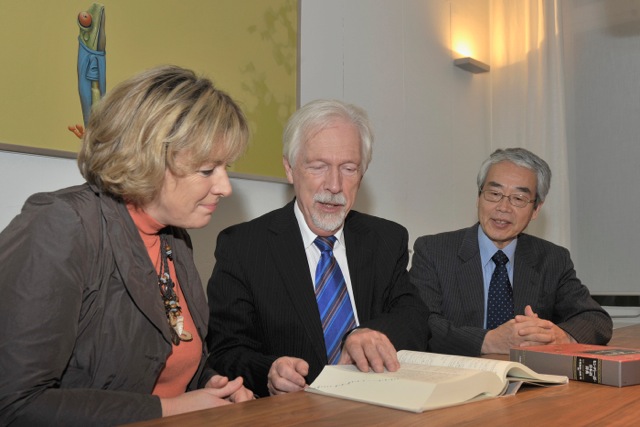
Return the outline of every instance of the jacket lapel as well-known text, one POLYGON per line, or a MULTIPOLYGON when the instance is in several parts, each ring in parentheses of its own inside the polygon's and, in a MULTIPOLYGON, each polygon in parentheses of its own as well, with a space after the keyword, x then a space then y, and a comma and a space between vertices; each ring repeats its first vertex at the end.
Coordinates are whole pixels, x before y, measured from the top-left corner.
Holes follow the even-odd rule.
POLYGON ((105 195, 101 195, 101 201, 102 212, 106 228, 106 234, 112 248, 115 261, 125 286, 135 303, 145 315, 163 335, 167 342, 171 342, 170 334, 157 285, 157 275, 140 236, 123 203, 118 202, 105 195))
POLYGON ((369 285, 374 282, 374 268, 372 268, 374 261, 374 249, 376 245, 375 237, 369 228, 361 222, 353 212, 350 212, 345 222, 344 231, 344 238, 346 247, 350 278, 357 311, 357 316, 360 321, 368 320, 371 316, 370 310, 373 305, 371 300, 373 287, 369 285))
POLYGON ((189 268, 188 266, 193 265, 191 260, 184 259, 184 257, 192 257, 192 250, 188 241, 188 235, 183 231, 177 231, 171 228, 173 234, 168 234, 169 243, 172 248, 176 248, 173 256, 173 260, 181 290, 188 305, 189 311, 201 338, 206 337, 207 332, 203 326, 208 324, 208 307, 204 293, 204 289, 198 272, 193 267, 189 268))
POLYGON ((283 279, 282 283, 290 297, 291 305, 296 311, 300 321, 306 330, 314 349, 321 358, 327 356, 323 345, 324 339, 320 317, 314 291, 313 282, 308 266, 308 262, 301 234, 293 208, 294 200, 281 209, 279 214, 275 216, 270 226, 271 235, 268 241, 268 250, 272 253, 276 268, 283 279))
POLYGON ((461 244, 459 249, 458 256, 461 263, 457 274, 456 281, 461 297, 461 304, 464 304, 464 310, 460 310, 465 318, 465 323, 481 327, 484 325, 484 289, 483 276, 477 234, 479 225, 478 224, 466 230, 461 244))
POLYGON ((541 285, 538 272, 533 267, 535 260, 538 259, 530 243, 529 236, 522 234, 518 239, 515 256, 514 277, 513 289, 515 314, 523 314, 526 305, 531 305, 534 311, 537 310, 535 306, 541 285))

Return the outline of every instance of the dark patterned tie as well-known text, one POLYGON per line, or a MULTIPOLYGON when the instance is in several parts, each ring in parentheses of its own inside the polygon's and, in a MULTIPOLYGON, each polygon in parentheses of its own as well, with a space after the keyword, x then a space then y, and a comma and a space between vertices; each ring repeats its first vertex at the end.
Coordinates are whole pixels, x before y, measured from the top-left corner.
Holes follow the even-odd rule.
POLYGON ((487 308, 487 329, 494 329, 514 317, 513 295, 506 266, 508 258, 500 249, 491 257, 496 266, 490 281, 487 308))
POLYGON ((321 318, 329 364, 337 364, 341 351, 341 342, 344 334, 355 327, 354 315, 344 277, 333 254, 333 246, 336 240, 335 236, 317 237, 314 242, 321 252, 321 256, 316 269, 316 297, 321 318))

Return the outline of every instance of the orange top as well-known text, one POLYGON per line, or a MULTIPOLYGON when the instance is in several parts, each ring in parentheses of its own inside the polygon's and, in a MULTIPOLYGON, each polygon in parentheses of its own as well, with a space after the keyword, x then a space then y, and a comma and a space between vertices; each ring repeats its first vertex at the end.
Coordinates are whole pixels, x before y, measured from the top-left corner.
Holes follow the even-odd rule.
MULTIPOLYGON (((175 397, 185 392, 187 387, 197 370, 202 354, 202 341, 197 331, 176 275, 174 264, 169 260, 169 272, 175 288, 184 321, 184 330, 190 332, 193 337, 192 341, 181 341, 178 346, 173 345, 171 353, 167 359, 165 365, 158 378, 152 393, 162 398, 175 397)), ((149 255, 158 273, 160 269, 161 259, 160 252, 160 238, 158 232, 165 227, 143 211, 135 209, 132 205, 127 205, 130 214, 148 251, 149 255)), ((154 283, 158 297, 158 304, 163 304, 158 285, 154 283)))

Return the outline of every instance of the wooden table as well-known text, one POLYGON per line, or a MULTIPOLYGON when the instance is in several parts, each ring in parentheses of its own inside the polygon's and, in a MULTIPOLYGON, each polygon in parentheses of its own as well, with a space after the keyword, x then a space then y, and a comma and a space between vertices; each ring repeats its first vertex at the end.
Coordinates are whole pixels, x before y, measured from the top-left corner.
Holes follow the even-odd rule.
MULTIPOLYGON (((133 424, 137 427, 153 426, 190 427, 209 425, 266 426, 318 425, 331 426, 341 425, 358 426, 438 426, 449 425, 498 426, 561 425, 565 426, 598 425, 637 425, 640 418, 640 385, 618 388, 609 386, 571 381, 568 385, 547 388, 523 386, 515 396, 504 397, 435 410, 418 414, 303 392, 264 398, 253 401, 133 424)), ((616 329, 609 345, 634 348, 640 348, 640 324, 616 329)))

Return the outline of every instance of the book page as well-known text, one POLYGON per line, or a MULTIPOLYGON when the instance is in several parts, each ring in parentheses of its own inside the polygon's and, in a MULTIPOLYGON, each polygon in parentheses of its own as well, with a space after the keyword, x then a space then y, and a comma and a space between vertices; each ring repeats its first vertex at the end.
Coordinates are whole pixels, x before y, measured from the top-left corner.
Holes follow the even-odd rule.
POLYGON ((443 366, 434 366, 415 364, 403 364, 399 371, 379 373, 362 372, 352 365, 326 365, 321 374, 306 391, 416 412, 459 404, 483 398, 494 397, 501 394, 505 388, 502 381, 494 373, 443 366))
POLYGON ((471 369, 493 372, 501 378, 506 378, 506 374, 512 362, 472 357, 450 355, 433 353, 412 351, 406 350, 402 350, 398 352, 398 359, 402 365, 404 363, 419 364, 433 366, 445 366, 458 368, 471 369))
POLYGON ((563 384, 568 382, 568 378, 563 376, 539 374, 522 364, 517 362, 471 357, 403 350, 398 352, 398 358, 401 364, 407 363, 416 364, 421 364, 431 366, 446 366, 458 368, 471 369, 493 372, 506 382, 507 379, 535 383, 563 384))
POLYGON ((568 377, 560 375, 540 374, 525 366, 517 362, 509 362, 513 365, 508 369, 507 379, 510 381, 523 381, 530 384, 564 384, 568 383, 568 377))

